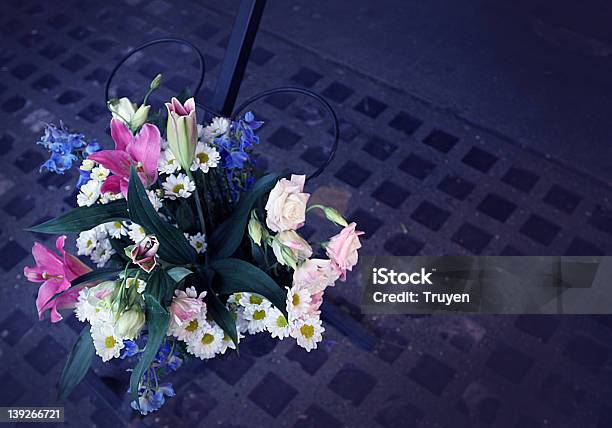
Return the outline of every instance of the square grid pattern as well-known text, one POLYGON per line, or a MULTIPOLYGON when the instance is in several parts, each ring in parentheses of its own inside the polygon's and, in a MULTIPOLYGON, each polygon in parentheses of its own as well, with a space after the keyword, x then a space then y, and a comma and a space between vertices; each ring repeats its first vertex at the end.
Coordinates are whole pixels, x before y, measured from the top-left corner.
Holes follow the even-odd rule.
MULTIPOLYGON (((360 291, 356 274, 329 292, 325 343, 309 354, 291 344, 257 336, 245 342, 240 354, 209 362, 190 361, 173 379, 178 394, 155 416, 143 419, 131 411, 124 393, 128 377, 123 364, 96 365, 66 404, 67 426, 81 426, 85 421, 98 426, 292 426, 296 427, 509 426, 610 426, 612 409, 605 399, 612 388, 601 381, 610 362, 610 320, 606 317, 365 317, 358 310, 360 291)), ((260 30, 241 92, 243 96, 290 83, 314 89, 333 103, 341 119, 341 144, 333 164, 307 189, 315 194, 333 192, 351 208, 344 213, 366 231, 363 253, 404 255, 431 254, 595 255, 612 253, 612 213, 606 184, 455 118, 422 100, 301 49, 268 32, 260 30)), ((178 36, 193 41, 205 52, 207 67, 206 86, 198 96, 205 101, 214 84, 232 20, 231 13, 191 2, 124 0, 66 2, 62 7, 37 0, 8 3, 0 23, 5 46, 0 57, 7 72, 0 86, 0 197, 0 274, 5 285, 0 290, 1 405, 54 405, 54 388, 66 353, 82 326, 72 317, 57 325, 39 324, 33 307, 36 289, 21 276, 33 237, 20 230, 69 209, 74 203, 74 172, 61 176, 37 173, 45 153, 34 145, 43 122, 65 120, 70 126, 108 145, 107 116, 103 102, 103 85, 113 63, 128 48, 155 37, 178 36)), ((254 112, 268 121, 262 132, 262 157, 270 167, 288 167, 297 172, 314 170, 325 157, 332 138, 323 111, 298 97, 281 95, 254 106, 254 112)), ((192 58, 184 64, 185 75, 172 75, 170 52, 163 55, 135 55, 114 93, 138 97, 140 88, 159 71, 168 73, 164 90, 155 96, 154 103, 190 84, 197 70, 192 58)), ((35 236, 50 246, 50 237, 35 236)))

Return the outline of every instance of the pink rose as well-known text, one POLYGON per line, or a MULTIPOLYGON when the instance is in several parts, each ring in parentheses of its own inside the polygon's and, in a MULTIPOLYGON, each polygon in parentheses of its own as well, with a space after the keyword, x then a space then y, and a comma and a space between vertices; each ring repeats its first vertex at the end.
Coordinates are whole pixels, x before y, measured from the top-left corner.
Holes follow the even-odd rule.
POLYGON ((305 181, 305 175, 292 175, 290 181, 284 178, 278 181, 270 193, 265 207, 267 214, 266 223, 269 229, 275 232, 298 229, 303 226, 305 221, 306 205, 311 194, 303 193, 305 181))
POLYGON ((136 245, 134 245, 130 252, 130 259, 141 268, 148 273, 152 271, 157 266, 156 254, 159 247, 159 243, 156 237, 152 235, 144 237, 141 242, 136 245))
POLYGON ((365 232, 355 231, 356 223, 353 222, 343 229, 339 234, 332 237, 329 242, 326 249, 334 267, 343 281, 346 279, 346 270, 351 271, 358 261, 358 249, 362 247, 358 237, 365 232))
POLYGON ((331 260, 315 259, 310 259, 302 263, 293 274, 293 283, 307 288, 313 294, 321 292, 328 286, 332 286, 339 276, 338 272, 333 268, 331 260))
POLYGON ((186 291, 176 290, 170 308, 170 312, 173 322, 178 326, 182 325, 182 323, 192 319, 196 316, 203 310, 205 310, 206 306, 202 299, 206 295, 205 291, 198 296, 194 287, 190 287, 186 291))

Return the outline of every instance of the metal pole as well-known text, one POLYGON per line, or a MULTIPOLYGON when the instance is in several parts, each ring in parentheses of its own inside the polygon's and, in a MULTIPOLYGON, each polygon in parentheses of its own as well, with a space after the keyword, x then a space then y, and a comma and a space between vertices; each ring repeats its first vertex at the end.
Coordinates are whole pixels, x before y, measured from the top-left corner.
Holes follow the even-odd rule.
POLYGON ((241 0, 238 11, 229 40, 226 52, 221 66, 218 80, 212 100, 211 107, 223 116, 227 117, 231 116, 240 87, 264 9, 267 0, 241 0))

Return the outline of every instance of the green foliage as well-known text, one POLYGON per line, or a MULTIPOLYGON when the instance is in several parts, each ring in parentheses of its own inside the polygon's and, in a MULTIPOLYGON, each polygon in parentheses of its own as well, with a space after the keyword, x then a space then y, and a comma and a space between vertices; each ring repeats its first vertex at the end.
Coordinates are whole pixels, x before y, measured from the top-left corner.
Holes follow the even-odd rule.
POLYGON ((162 220, 149 201, 147 193, 136 172, 134 166, 132 166, 128 190, 128 207, 131 220, 140 225, 144 228, 147 234, 154 234, 157 238, 160 244, 158 254, 162 259, 174 264, 183 264, 195 261, 196 257, 196 253, 180 230, 174 227, 162 220))
POLYGON ((70 353, 68 359, 59 379, 59 391, 58 395, 61 400, 66 399, 77 385, 82 381, 90 367, 92 359, 95 353, 94 347, 89 324, 86 325, 81 332, 70 353))
POLYGON ((53 234, 76 233, 91 229, 101 224, 113 221, 120 221, 128 219, 127 204, 125 200, 119 200, 104 204, 98 204, 87 207, 78 207, 60 216, 35 226, 25 229, 27 231, 41 233, 53 234))

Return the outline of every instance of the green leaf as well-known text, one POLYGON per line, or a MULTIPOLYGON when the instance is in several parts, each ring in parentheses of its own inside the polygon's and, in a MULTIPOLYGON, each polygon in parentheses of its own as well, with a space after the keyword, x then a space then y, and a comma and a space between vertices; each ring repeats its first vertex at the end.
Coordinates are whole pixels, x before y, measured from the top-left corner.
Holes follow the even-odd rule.
POLYGON ((104 205, 100 204, 94 205, 87 207, 78 207, 56 218, 26 229, 26 231, 51 234, 58 234, 80 232, 91 229, 101 224, 113 221, 120 221, 129 219, 127 211, 127 204, 125 200, 117 200, 104 205))
POLYGON ((90 367, 93 356, 95 352, 89 324, 86 324, 74 345, 59 379, 59 399, 66 399, 77 385, 82 381, 90 367))
POLYGON ((236 321, 233 315, 221 301, 210 286, 208 288, 206 295, 204 299, 206 303, 207 313, 223 330, 230 338, 234 344, 238 347, 238 338, 236 326, 236 321))
POLYGON ((168 275, 177 283, 178 283, 184 279, 184 278, 193 273, 192 271, 183 267, 174 267, 167 271, 168 275))
POLYGON ((128 189, 128 207, 131 220, 143 227, 148 234, 154 234, 159 241, 160 245, 158 253, 162 259, 174 264, 182 264, 195 261, 196 257, 195 249, 191 246, 181 231, 161 219, 150 203, 148 196, 136 172, 134 166, 132 166, 128 189))
POLYGON ((251 209, 258 199, 270 191, 284 174, 282 173, 271 173, 262 177, 256 181, 251 189, 242 195, 232 214, 215 232, 212 236, 210 242, 210 253, 214 259, 222 259, 231 256, 239 246, 243 238, 251 209))
POLYGON ((64 294, 78 287, 91 283, 98 283, 113 278, 117 278, 119 274, 123 272, 123 269, 119 270, 112 268, 108 268, 104 269, 98 269, 87 273, 76 278, 71 282, 71 286, 67 289, 55 294, 46 302, 47 304, 52 301, 64 294))
POLYGON ((266 298, 288 318, 286 307, 286 293, 270 276, 260 269, 249 263, 242 260, 232 258, 210 261, 211 268, 216 272, 220 279, 220 286, 217 291, 221 294, 229 294, 241 292, 251 292, 256 293, 266 298))
POLYGON ((169 313, 163 303, 162 303, 168 290, 167 288, 172 281, 163 269, 158 269, 152 274, 147 283, 147 287, 144 294, 146 317, 148 329, 148 336, 147 343, 138 363, 131 374, 130 383, 130 388, 133 399, 138 403, 138 392, 139 384, 144 374, 149 368, 155 357, 167 333, 170 317, 169 313))
POLYGON ((197 230, 197 224, 196 217, 193 213, 189 204, 186 200, 181 200, 179 205, 176 211, 176 215, 175 215, 177 223, 180 229, 186 232, 192 232, 197 230))

